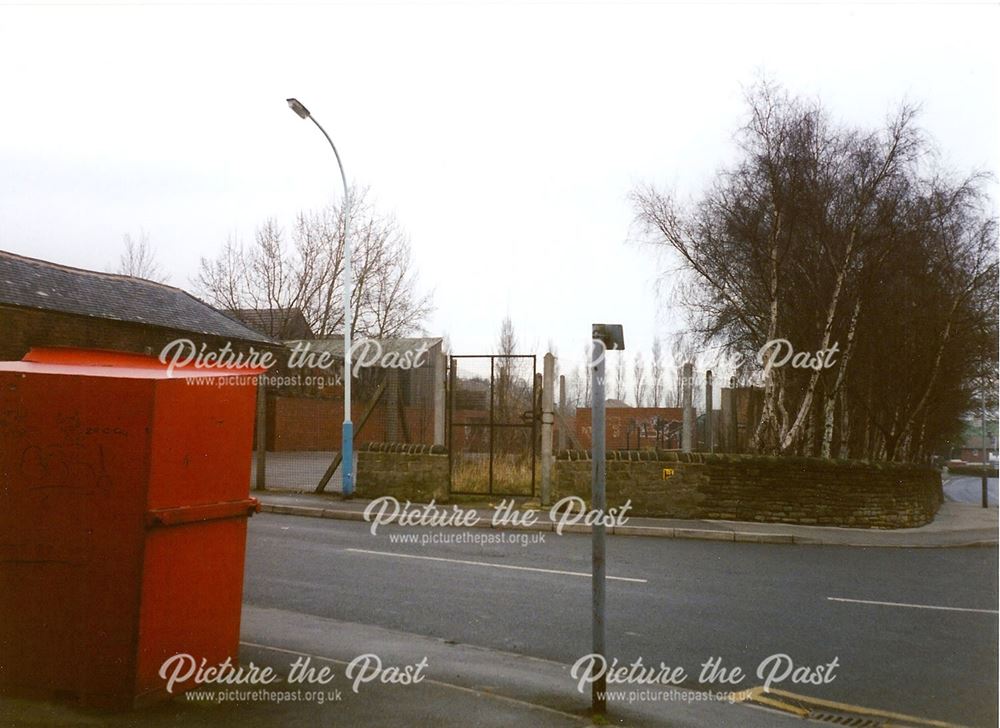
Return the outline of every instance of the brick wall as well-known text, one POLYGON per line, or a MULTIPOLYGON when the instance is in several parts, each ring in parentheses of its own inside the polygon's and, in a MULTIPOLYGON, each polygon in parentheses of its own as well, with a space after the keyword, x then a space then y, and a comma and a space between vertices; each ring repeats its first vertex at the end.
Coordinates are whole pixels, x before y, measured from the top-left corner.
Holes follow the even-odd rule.
MULTIPOLYGON (((318 451, 339 450, 341 445, 343 417, 343 400, 308 397, 268 396, 267 416, 267 450, 272 451, 318 451)), ((433 411, 427 408, 413 407, 404 407, 403 412, 406 419, 406 428, 411 440, 418 443, 429 444, 433 441, 433 411)), ((356 432, 357 442, 384 442, 387 436, 387 418, 391 410, 384 401, 377 406, 364 426, 356 432)), ((352 415, 356 426, 362 411, 367 408, 352 398, 352 415)))
MULTIPOLYGON (((615 449, 657 447, 657 438, 655 424, 657 418, 667 421, 683 421, 683 408, 625 407, 606 408, 606 445, 608 449, 615 449), (637 426, 630 434, 629 430, 633 420, 637 426)), ((575 417, 576 433, 583 447, 591 447, 592 415, 591 408, 577 408, 575 417)))
POLYGON ((440 446, 416 445, 384 443, 371 443, 359 449, 356 482, 356 492, 359 497, 368 498, 391 496, 401 501, 428 502, 433 499, 444 502, 448 496, 448 475, 449 461, 447 452, 440 446))
MULTIPOLYGON (((0 306, 0 360, 21 360, 31 347, 65 346, 137 353, 158 356, 165 345, 178 338, 188 338, 198 344, 205 341, 210 348, 219 348, 229 340, 225 338, 197 334, 190 332, 128 322, 109 320, 50 311, 0 306)), ((251 346, 258 351, 269 350, 277 353, 281 347, 231 340, 235 351, 245 351, 251 346)))
MULTIPOLYGON (((929 467, 905 464, 750 456, 685 454, 647 451, 638 452, 609 452, 607 467, 607 506, 618 507, 631 498, 633 515, 701 519, 715 519, 876 528, 916 527, 930 522, 943 500, 939 473, 929 467), (664 480, 664 468, 674 471, 664 480)), ((586 451, 562 452, 554 465, 553 486, 555 498, 574 495, 589 499, 592 464, 586 451)))

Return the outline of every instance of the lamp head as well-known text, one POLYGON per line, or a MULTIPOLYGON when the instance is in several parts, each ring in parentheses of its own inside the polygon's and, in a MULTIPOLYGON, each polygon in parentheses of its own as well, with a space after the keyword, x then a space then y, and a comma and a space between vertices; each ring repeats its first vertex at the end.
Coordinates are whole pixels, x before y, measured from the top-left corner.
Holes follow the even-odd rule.
POLYGON ((624 350, 623 328, 621 324, 592 324, 592 339, 601 341, 607 350, 624 350))
POLYGON ((310 118, 310 113, 304 105, 295 98, 289 98, 287 101, 289 107, 299 116, 304 119, 310 118))

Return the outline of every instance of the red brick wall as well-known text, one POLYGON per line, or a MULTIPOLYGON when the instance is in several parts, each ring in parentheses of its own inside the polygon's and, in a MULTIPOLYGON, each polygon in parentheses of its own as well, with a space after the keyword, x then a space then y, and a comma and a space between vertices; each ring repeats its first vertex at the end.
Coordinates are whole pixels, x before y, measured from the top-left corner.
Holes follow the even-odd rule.
MULTIPOLYGON (((199 344, 204 340, 211 347, 221 347, 228 339, 159 327, 48 311, 0 306, 0 360, 21 360, 31 347, 66 346, 158 355, 166 344, 178 338, 189 338, 199 344)), ((276 352, 281 348, 254 343, 253 347, 258 351, 266 349, 276 352)), ((251 345, 232 340, 234 349, 240 350, 251 345)))
MULTIPOLYGON (((606 408, 606 446, 608 450, 630 448, 656 448, 656 432, 654 421, 658 417, 667 421, 682 421, 683 413, 682 408, 658 408, 650 407, 636 408, 606 408), (639 426, 638 436, 634 430, 628 438, 629 425, 634 419, 639 426)), ((589 449, 592 443, 591 438, 592 428, 591 419, 592 413, 590 408, 576 408, 576 433, 584 449, 589 449)))
MULTIPOLYGON (((340 449, 344 414, 342 401, 331 398, 317 398, 268 396, 268 417, 267 448, 272 451, 323 451, 340 449)), ((433 444, 433 412, 424 408, 404 407, 409 443, 433 444)), ((380 402, 365 424, 356 434, 358 443, 387 442, 389 429, 387 425, 388 408, 380 402)), ((366 407, 355 403, 352 408, 352 417, 356 427, 366 407)), ((401 426, 397 423, 397 441, 406 440, 401 426)))

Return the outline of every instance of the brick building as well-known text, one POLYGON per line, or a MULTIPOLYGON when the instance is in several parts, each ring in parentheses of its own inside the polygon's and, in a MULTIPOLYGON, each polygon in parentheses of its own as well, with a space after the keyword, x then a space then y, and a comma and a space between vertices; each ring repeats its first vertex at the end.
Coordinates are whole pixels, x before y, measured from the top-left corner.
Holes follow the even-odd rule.
MULTIPOLYGON (((640 449, 655 448, 674 449, 680 447, 680 426, 683 419, 683 408, 655 407, 644 407, 638 408, 625 405, 618 400, 609 400, 606 405, 606 448, 611 449, 640 449)), ((576 435, 584 448, 591 448, 592 414, 591 408, 577 408, 575 417, 576 435)))
POLYGON ((235 318, 253 329, 277 341, 308 339, 316 338, 301 309, 293 307, 285 309, 270 308, 262 309, 228 309, 223 312, 231 318, 235 318))
POLYGON ((179 288, 133 277, 80 269, 0 251, 0 360, 20 360, 32 346, 66 346, 159 355, 165 344, 180 338, 188 338, 199 347, 204 343, 210 349, 221 347, 228 342, 235 351, 246 352, 251 348, 278 352, 281 346, 265 335, 225 315, 179 288))

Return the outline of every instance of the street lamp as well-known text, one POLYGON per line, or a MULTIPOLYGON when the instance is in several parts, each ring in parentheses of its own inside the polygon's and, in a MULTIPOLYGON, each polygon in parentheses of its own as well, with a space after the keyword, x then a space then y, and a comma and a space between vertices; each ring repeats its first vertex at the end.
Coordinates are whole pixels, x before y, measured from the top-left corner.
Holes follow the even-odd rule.
MULTIPOLYGON (((605 367, 606 350, 624 350, 623 326, 619 324, 592 324, 591 373, 592 389, 591 437, 592 465, 591 508, 601 514, 601 518, 592 528, 592 653, 605 659, 605 625, 606 559, 604 515, 606 510, 606 422, 605 367)), ((606 714, 606 676, 603 672, 592 684, 592 709, 595 714, 606 714)))
POLYGON ((344 263, 345 277, 343 291, 344 329, 344 418, 342 436, 342 493, 345 498, 352 498, 354 489, 353 478, 353 425, 351 419, 351 320, 352 252, 349 231, 350 211, 349 207, 350 201, 349 192, 343 166, 338 152, 331 138, 303 104, 294 98, 289 98, 286 103, 300 118, 311 120, 326 138, 333 150, 341 176, 344 192, 343 212, 344 216, 344 263))

